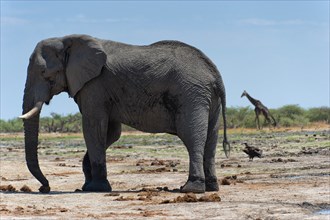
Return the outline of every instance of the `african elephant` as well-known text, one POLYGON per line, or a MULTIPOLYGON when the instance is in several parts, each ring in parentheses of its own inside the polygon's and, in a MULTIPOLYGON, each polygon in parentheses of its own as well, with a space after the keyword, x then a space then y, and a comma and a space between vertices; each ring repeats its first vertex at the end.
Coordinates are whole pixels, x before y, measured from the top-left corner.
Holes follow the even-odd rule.
POLYGON ((28 67, 23 102, 23 119, 24 123, 26 160, 29 170, 42 185, 38 191, 46 193, 50 191, 49 183, 39 168, 37 151, 39 118, 41 108, 44 103, 48 104, 53 96, 62 92, 67 92, 77 104, 82 115, 83 131, 87 151, 83 159, 83 171, 85 176, 84 191, 111 191, 112 189, 107 179, 106 158, 106 149, 121 137, 121 123, 128 125, 142 131, 153 133, 166 133, 177 135, 183 142, 189 152, 189 177, 185 185, 181 187, 181 192, 192 192, 201 193, 207 191, 218 191, 218 186, 215 168, 215 154, 218 135, 219 121, 219 116, 221 108, 224 126, 223 147, 227 157, 230 151, 230 146, 227 140, 226 129, 226 111, 225 90, 221 76, 215 65, 199 50, 186 44, 176 41, 162 41, 146 46, 135 46, 108 40, 104 40, 85 35, 72 35, 44 40, 38 43, 31 56, 28 67))

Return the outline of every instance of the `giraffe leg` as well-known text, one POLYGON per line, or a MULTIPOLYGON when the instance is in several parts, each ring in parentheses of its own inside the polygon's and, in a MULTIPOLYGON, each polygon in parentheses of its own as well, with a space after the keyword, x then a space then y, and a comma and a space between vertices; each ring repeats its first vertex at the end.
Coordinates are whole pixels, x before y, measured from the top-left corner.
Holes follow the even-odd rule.
POLYGON ((266 118, 265 116, 267 123, 267 125, 268 123, 271 127, 272 123, 268 115, 267 116, 266 118))
POLYGON ((255 118, 256 122, 257 128, 258 129, 260 130, 260 126, 259 117, 260 111, 259 113, 258 109, 255 109, 256 119, 255 118))
POLYGON ((272 117, 273 123, 272 125, 275 127, 277 126, 277 123, 274 117, 270 114, 271 119, 272 117))
POLYGON ((271 121, 269 116, 269 112, 267 110, 263 110, 262 112, 265 118, 265 121, 267 121, 267 123, 271 124, 271 121))

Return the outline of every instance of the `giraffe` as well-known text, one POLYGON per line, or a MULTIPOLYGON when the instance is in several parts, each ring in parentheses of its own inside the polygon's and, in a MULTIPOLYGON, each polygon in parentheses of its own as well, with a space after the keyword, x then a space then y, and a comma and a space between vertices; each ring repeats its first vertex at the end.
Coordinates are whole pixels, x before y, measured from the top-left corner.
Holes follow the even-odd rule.
POLYGON ((262 102, 252 97, 244 90, 241 96, 241 98, 244 96, 246 96, 249 100, 255 107, 254 112, 255 110, 256 117, 256 121, 258 129, 260 129, 259 115, 262 114, 263 114, 268 123, 272 123, 272 124, 275 128, 277 124, 275 119, 274 118, 270 113, 267 107, 261 103, 262 102), (271 120, 272 118, 273 122, 271 120))

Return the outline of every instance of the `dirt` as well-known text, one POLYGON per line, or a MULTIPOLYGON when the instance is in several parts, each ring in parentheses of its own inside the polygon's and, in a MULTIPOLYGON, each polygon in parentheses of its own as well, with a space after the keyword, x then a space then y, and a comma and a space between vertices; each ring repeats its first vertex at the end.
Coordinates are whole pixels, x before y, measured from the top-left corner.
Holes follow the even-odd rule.
POLYGON ((80 190, 84 180, 81 163, 84 151, 82 136, 71 138, 52 138, 40 141, 39 160, 41 168, 50 183, 50 192, 43 194, 38 191, 40 184, 30 173, 25 164, 22 133, 14 137, 1 134, 0 157, 0 213, 1 219, 145 219, 291 219, 330 219, 330 149, 329 128, 292 131, 265 130, 249 132, 241 131, 229 132, 233 150, 230 159, 225 158, 221 148, 221 138, 219 138, 219 145, 216 160, 216 165, 220 192, 192 193, 185 194, 179 192, 179 188, 184 184, 188 175, 188 155, 183 145, 165 135, 142 135, 149 140, 156 140, 157 146, 142 145, 144 139, 137 143, 131 142, 136 134, 124 134, 122 138, 130 141, 121 144, 107 151, 108 178, 114 191, 110 193, 87 193, 80 190), (250 161, 247 155, 242 152, 244 141, 263 149, 263 157, 250 161))

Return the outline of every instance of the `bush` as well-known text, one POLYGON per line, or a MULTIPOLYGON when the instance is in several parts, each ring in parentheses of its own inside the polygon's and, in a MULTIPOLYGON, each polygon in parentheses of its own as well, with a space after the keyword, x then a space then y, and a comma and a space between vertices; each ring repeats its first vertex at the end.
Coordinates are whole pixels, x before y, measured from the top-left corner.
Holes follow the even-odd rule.
POLYGON ((298 105, 285 105, 277 110, 276 113, 276 117, 277 121, 280 126, 288 127, 293 126, 303 126, 307 124, 308 124, 309 120, 305 117, 304 118, 305 112, 305 110, 298 105))
POLYGON ((22 132, 23 130, 23 124, 22 120, 17 118, 18 119, 12 119, 7 121, 3 120, 0 120, 0 132, 6 133, 11 132, 22 132))
POLYGON ((311 122, 325 122, 329 124, 330 122, 330 108, 328 107, 320 107, 316 108, 310 108, 306 113, 306 118, 311 122))
MULTIPOLYGON (((248 117, 250 119, 251 117, 254 113, 249 107, 228 107, 226 113, 227 111, 227 127, 229 128, 246 127, 246 122, 251 120, 248 120, 247 121, 248 117)), ((222 116, 221 119, 222 121, 222 116)))
POLYGON ((293 120, 298 116, 302 116, 304 113, 304 109, 300 107, 298 106, 300 105, 286 105, 278 109, 277 114, 278 112, 279 117, 284 117, 289 118, 293 120))
POLYGON ((73 114, 75 115, 70 114, 66 116, 62 116, 58 114, 54 113, 51 113, 51 117, 44 117, 40 119, 40 131, 52 133, 50 132, 70 133, 82 132, 82 117, 80 113, 73 114))
MULTIPOLYGON (((251 110, 246 116, 244 120, 241 122, 242 126, 240 127, 245 128, 255 128, 257 126, 256 123, 256 116, 254 110, 251 110)), ((262 119, 260 116, 260 123, 263 123, 262 119)))
MULTIPOLYGON (((307 124, 310 122, 323 122, 330 123, 330 107, 319 107, 306 110, 296 105, 286 105, 277 109, 271 109, 270 111, 280 126, 288 127, 293 126, 302 126, 307 124)), ((80 113, 72 114, 65 116, 54 113, 51 113, 51 116, 40 118, 40 132, 58 132, 62 133, 67 132, 82 132, 82 117, 80 113)), ((250 107, 229 107, 227 110, 227 128, 256 128, 255 113, 250 107)), ((23 132, 23 121, 17 118, 6 121, 4 120, 0 120, 0 132, 23 132)), ((134 131, 135 129, 125 125, 122 125, 122 131, 134 131)), ((261 114, 260 117, 260 124, 264 123, 264 127, 266 124, 264 118, 261 114)), ((222 119, 222 115, 220 115, 221 125, 223 125, 222 119)))

